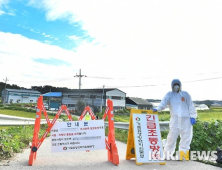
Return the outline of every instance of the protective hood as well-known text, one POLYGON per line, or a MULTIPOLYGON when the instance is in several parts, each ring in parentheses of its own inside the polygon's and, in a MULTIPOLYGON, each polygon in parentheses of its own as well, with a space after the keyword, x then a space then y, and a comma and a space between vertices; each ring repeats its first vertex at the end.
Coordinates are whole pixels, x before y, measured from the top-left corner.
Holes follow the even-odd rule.
POLYGON ((181 83, 179 79, 173 79, 173 80, 171 84, 172 91, 173 91, 173 87, 175 84, 179 84, 180 88, 179 92, 180 90, 181 92, 182 87, 181 83))

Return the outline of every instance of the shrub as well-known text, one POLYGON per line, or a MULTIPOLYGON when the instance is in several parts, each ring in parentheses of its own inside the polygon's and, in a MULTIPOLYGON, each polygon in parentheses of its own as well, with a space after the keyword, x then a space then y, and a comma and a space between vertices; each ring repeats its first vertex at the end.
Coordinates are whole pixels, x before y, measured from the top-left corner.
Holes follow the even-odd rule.
POLYGON ((193 133, 194 131, 193 138, 191 145, 191 150, 200 151, 208 150, 209 151, 215 151, 217 147, 221 147, 222 145, 222 121, 218 120, 213 120, 210 122, 202 122, 198 121, 193 127, 193 133))
MULTIPOLYGON (((6 128, 4 127, 0 129, 0 142, 1 140, 0 147, 0 160, 3 159, 3 160, 8 158, 12 157, 14 153, 17 153, 22 151, 22 149, 26 147, 29 143, 30 142, 32 142, 34 127, 35 126, 11 126, 13 127, 6 128)), ((41 137, 45 131, 47 127, 47 125, 39 125, 41 126, 39 134, 39 137, 41 137)))
POLYGON ((82 101, 78 101, 76 105, 76 113, 77 115, 81 115, 83 111, 85 108, 85 103, 82 101))

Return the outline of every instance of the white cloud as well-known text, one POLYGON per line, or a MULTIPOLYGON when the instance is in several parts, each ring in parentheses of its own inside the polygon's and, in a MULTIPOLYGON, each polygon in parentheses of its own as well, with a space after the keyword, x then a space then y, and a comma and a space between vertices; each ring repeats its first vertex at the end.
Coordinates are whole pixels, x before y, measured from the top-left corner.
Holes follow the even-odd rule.
POLYGON ((3 5, 8 3, 10 1, 8 0, 0 0, 0 7, 3 5))
MULTIPOLYGON (((44 36, 44 37, 56 40, 57 40, 59 39, 51 35, 47 35, 46 33, 42 33, 40 34, 44 36)), ((35 33, 39 33, 41 32, 37 32, 35 33)))
MULTIPOLYGON (((90 53, 94 53, 102 47, 96 47, 90 44, 84 42, 79 49, 78 53, 76 52, 65 50, 59 47, 46 44, 51 42, 46 41, 43 43, 35 40, 29 39, 21 35, 17 34, 6 33, 0 32, 0 57, 1 61, 0 66, 0 76, 2 79, 7 76, 10 80, 9 83, 14 83, 25 87, 29 87, 32 85, 50 85, 66 87, 71 88, 78 88, 78 79, 72 77, 77 73, 80 68, 84 68, 82 71, 83 74, 87 74, 87 76, 93 76, 102 72, 97 70, 104 70, 101 76, 106 74, 110 70, 105 70, 107 66, 102 65, 98 67, 98 63, 101 64, 101 60, 94 60, 93 57, 96 54, 89 55, 90 53), (33 59, 38 59, 40 58, 44 59, 48 59, 55 58, 53 59, 63 60, 71 65, 65 65, 57 66, 49 65, 38 63, 33 61, 33 59), (60 79, 62 78, 66 78, 66 81, 51 81, 56 79, 60 79), (87 49, 89 53, 86 53, 84 49, 87 49)), ((87 80, 83 80, 83 88, 98 87, 102 85, 102 80, 92 82, 93 79, 89 79, 87 80)), ((102 50, 100 56, 102 56, 103 51, 102 50)))
POLYGON ((3 15, 5 12, 1 10, 0 11, 0 15, 3 15))
POLYGON ((7 4, 9 3, 9 0, 0 0, 0 15, 7 14, 8 15, 15 16, 16 14, 15 15, 15 10, 14 10, 10 8, 9 8, 7 4))
MULTIPOLYGON (((134 1, 119 1, 115 0, 109 1, 82 1, 54 0, 32 0, 29 4, 45 10, 47 20, 52 21, 60 19, 66 20, 71 24, 81 24, 83 29, 86 30, 88 35, 95 38, 95 42, 91 43, 84 41, 79 44, 78 48, 74 48, 74 52, 60 51, 57 56, 58 47, 50 46, 36 46, 35 50, 38 56, 42 55, 47 57, 55 55, 60 59, 69 55, 67 61, 71 62, 74 69, 82 68, 83 74, 105 77, 114 77, 114 80, 105 80, 83 79, 83 88, 106 85, 112 86, 165 84, 169 85, 161 86, 138 88, 123 88, 122 90, 127 92, 127 95, 148 98, 162 98, 168 90, 170 90, 170 83, 173 78, 180 78, 183 82, 220 76, 219 74, 209 74, 215 72, 222 72, 221 62, 222 50, 222 22, 220 18, 222 15, 222 1, 218 0, 178 1, 148 1, 144 0, 134 1), (196 75, 200 73, 210 73, 208 74, 196 75), (43 54, 38 51, 46 51, 43 54), (141 77, 150 77, 146 79, 141 77), (62 53, 68 53, 68 55, 62 53)), ((183 83, 183 89, 191 93, 193 99, 221 99, 222 89, 218 89, 222 84, 222 79, 208 81, 203 81, 192 83, 183 83)), ((28 56, 33 53, 28 49, 22 56, 28 56)), ((18 49, 15 55, 22 53, 18 49)), ((27 40, 27 46, 29 47, 29 41, 27 40)), ((74 39, 78 37, 71 37, 74 39)))
POLYGON ((8 3, 8 0, 0 0, 0 15, 6 14, 5 13, 2 9, 2 7, 8 3))
POLYGON ((75 40, 79 40, 81 38, 79 37, 78 37, 74 35, 72 36, 68 36, 69 39, 75 40))
POLYGON ((47 35, 46 33, 42 33, 43 36, 46 37, 53 37, 51 35, 47 35))
POLYGON ((44 42, 48 44, 51 44, 53 42, 51 41, 45 40, 44 42))
MULTIPOLYGON (((68 61, 73 67, 77 65, 71 60, 76 58, 74 52, 68 51, 56 46, 54 46, 42 43, 35 40, 32 40, 17 34, 6 33, 0 32, 1 41, 0 42, 0 56, 1 60, 0 67, 0 72, 1 77, 7 76, 11 79, 11 83, 16 82, 30 82, 28 83, 20 83, 21 85, 26 86, 31 86, 33 82, 45 80, 49 80, 59 78, 70 76, 74 74, 71 67, 65 65, 57 66, 47 65, 39 63, 34 62, 33 59, 39 59, 37 58, 48 59, 53 58, 61 60, 68 61), (32 75, 32 77, 26 77, 27 74, 32 75)), ((48 81, 49 85, 51 83, 48 81)))

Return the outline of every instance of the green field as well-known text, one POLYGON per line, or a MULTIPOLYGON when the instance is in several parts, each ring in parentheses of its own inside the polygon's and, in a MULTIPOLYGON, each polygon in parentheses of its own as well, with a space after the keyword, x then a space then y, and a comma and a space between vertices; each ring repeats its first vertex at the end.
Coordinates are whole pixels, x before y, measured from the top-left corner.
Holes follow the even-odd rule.
MULTIPOLYGON (((218 107, 216 108, 212 108, 209 110, 203 110, 205 111, 198 110, 198 115, 197 120, 202 121, 220 120, 222 120, 222 107, 218 107)), ((118 115, 118 113, 117 112, 114 116, 114 121, 117 122, 129 122, 130 117, 126 115, 118 115)), ((158 113, 159 121, 169 121, 170 119, 170 112, 168 111, 163 111, 165 112, 160 112, 158 113)))
MULTIPOLYGON (((33 112, 20 110, 14 110, 0 109, 0 114, 3 114, 8 115, 21 117, 28 118, 36 118, 36 112, 34 109, 33 112)), ((48 112, 50 113, 47 112, 49 119, 53 119, 54 118, 56 113, 52 113, 48 112)), ((59 119, 63 119, 65 120, 69 118, 65 115, 60 115, 59 119)), ((42 112, 41 119, 45 119, 45 117, 43 113, 42 112)), ((73 120, 79 120, 74 116, 72 116, 73 120)))
MULTIPOLYGON (((23 111, 13 110, 0 110, 0 114, 3 114, 8 115, 21 117, 28 118, 35 118, 36 117, 36 113, 27 112, 23 111)), ((49 114, 49 119, 53 119, 55 117, 50 115, 49 114)), ((44 119, 44 116, 43 113, 41 119, 44 119)))
POLYGON ((198 116, 199 120, 204 121, 208 121, 213 119, 214 120, 222 120, 222 108, 212 108, 212 109, 205 111, 198 111, 198 116))

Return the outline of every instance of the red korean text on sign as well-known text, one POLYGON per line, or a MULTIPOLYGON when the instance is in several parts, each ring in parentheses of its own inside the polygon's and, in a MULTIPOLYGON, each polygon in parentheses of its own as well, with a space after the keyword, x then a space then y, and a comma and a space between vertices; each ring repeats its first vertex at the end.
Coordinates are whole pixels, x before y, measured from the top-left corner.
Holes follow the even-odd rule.
POLYGON ((153 115, 146 115, 147 127, 148 133, 148 137, 150 145, 150 150, 151 148, 153 155, 152 153, 152 158, 155 159, 159 159, 160 157, 159 151, 160 147, 158 144, 157 132, 156 127, 155 116, 153 115))

